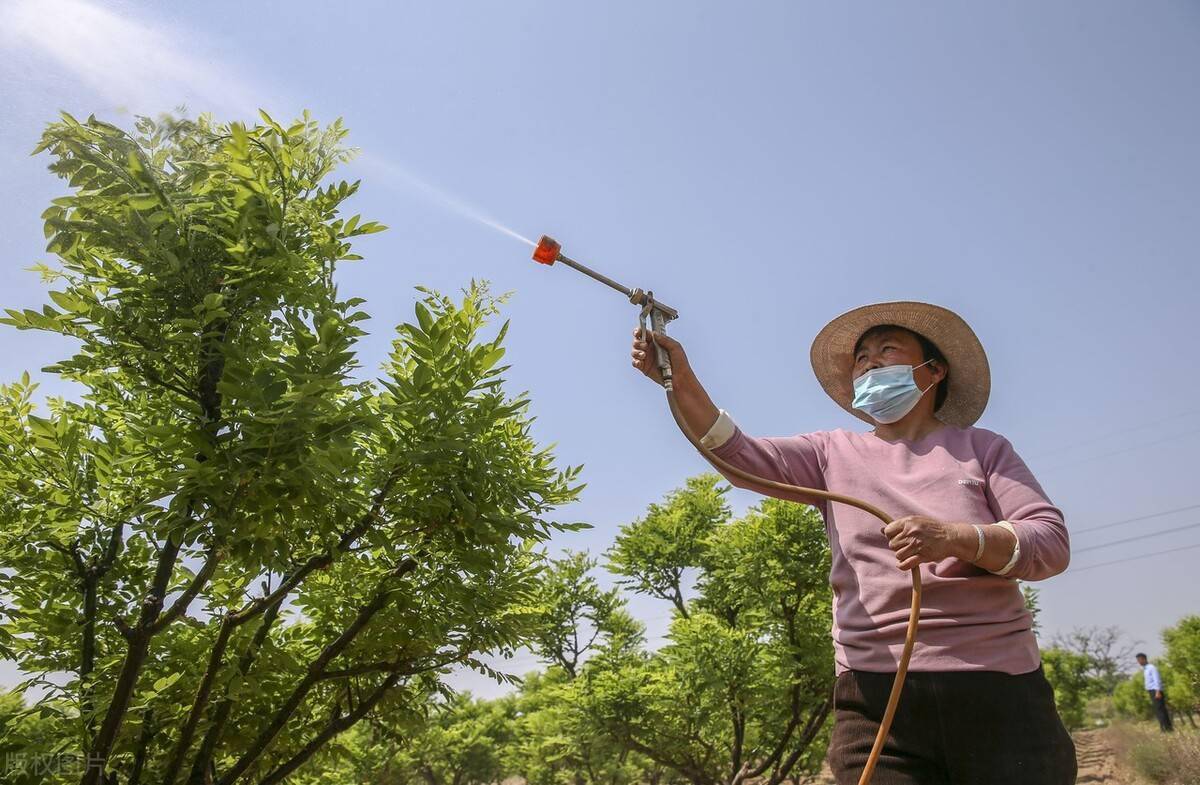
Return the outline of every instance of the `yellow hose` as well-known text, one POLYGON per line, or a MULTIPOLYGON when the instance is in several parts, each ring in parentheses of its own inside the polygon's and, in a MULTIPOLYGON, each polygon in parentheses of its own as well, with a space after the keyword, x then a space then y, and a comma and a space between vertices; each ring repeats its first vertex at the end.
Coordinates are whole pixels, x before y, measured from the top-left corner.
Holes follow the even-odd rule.
MULTIPOLYGON (((691 431, 679 410, 672 387, 668 383, 667 390, 668 403, 675 420, 686 437, 715 467, 749 482, 794 494, 841 503, 863 510, 875 516, 887 524, 892 520, 886 513, 864 501, 855 498, 818 489, 801 487, 762 478, 734 467, 712 453, 691 431)), ((920 565, 910 570, 912 578, 912 600, 905 640, 889 699, 871 751, 859 780, 859 785, 869 785, 879 757, 891 727, 915 642, 920 609, 921 591, 920 565)))

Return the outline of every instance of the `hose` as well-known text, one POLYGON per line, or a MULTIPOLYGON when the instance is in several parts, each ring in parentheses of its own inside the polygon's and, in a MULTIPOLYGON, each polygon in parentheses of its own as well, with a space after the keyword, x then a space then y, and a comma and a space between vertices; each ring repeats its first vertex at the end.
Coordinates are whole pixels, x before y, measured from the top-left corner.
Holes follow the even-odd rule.
MULTIPOLYGON (((665 387, 668 403, 674 418, 687 439, 715 467, 725 473, 739 477, 749 482, 777 490, 835 502, 858 508, 875 516, 886 524, 891 522, 892 518, 871 504, 855 498, 827 491, 788 484, 762 478, 737 468, 718 457, 695 436, 682 416, 675 398, 673 387, 668 377, 665 387)), ((910 570, 912 579, 912 599, 905 640, 890 695, 872 748, 857 785, 869 785, 893 720, 915 642, 921 601, 921 583, 919 565, 910 570)))

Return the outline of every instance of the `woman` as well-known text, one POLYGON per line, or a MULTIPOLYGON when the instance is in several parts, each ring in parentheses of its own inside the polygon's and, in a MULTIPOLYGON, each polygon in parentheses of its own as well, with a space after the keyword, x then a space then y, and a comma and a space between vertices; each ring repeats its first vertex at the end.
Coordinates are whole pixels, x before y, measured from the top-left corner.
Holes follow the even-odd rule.
MULTIPOLYGON (((858 497, 896 517, 884 528, 872 515, 848 506, 813 499, 824 518, 832 552, 835 725, 827 759, 838 783, 857 783, 880 722, 903 645, 911 595, 910 568, 921 569, 923 597, 917 640, 894 723, 874 777, 876 785, 899 783, 1007 783, 1062 785, 1076 781, 1075 748, 1057 713, 1051 688, 1044 677, 1031 619, 1016 580, 1042 580, 1064 571, 1069 561, 1069 539, 1061 511, 1050 503, 1034 476, 1002 435, 973 425, 985 408, 990 388, 989 366, 980 342, 965 321, 947 309, 917 301, 867 305, 838 316, 819 332, 809 354, 817 379, 836 404, 875 427, 866 433, 839 429, 780 437, 751 437, 709 399, 679 343, 666 335, 651 335, 671 356, 676 400, 686 422, 708 448, 730 464, 766 479, 858 497)), ((662 384, 649 342, 635 329, 632 365, 662 384)), ((726 475, 733 485, 773 496, 779 493, 726 475)))

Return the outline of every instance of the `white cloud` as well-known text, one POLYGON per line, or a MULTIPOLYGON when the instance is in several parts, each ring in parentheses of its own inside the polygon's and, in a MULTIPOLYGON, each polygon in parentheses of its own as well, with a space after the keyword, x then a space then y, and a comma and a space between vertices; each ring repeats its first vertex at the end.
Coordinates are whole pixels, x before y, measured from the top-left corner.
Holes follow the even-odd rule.
POLYGON ((40 56, 49 60, 116 107, 140 114, 156 114, 186 103, 191 111, 211 111, 246 116, 255 112, 264 93, 252 89, 232 68, 204 61, 194 53, 202 48, 178 32, 84 0, 8 0, 0 4, 0 50, 10 63, 26 61, 40 56))

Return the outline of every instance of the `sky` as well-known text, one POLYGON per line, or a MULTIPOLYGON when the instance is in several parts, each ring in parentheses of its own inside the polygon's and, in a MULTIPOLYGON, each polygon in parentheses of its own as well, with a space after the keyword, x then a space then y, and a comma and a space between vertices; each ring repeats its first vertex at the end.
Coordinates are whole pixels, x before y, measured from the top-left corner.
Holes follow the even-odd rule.
MULTIPOLYGON (((1074 556, 1068 572, 1034 585, 1041 590, 1043 641, 1077 626, 1118 625, 1152 657, 1161 651, 1160 630, 1200 607, 1193 565, 1200 556, 1200 408, 1194 348, 1200 207, 1200 6, 1190 2, 660 3, 543 2, 203 4, 87 0, 1 0, 0 13, 0 305, 39 308, 46 290, 29 266, 47 260, 39 214, 65 188, 30 151, 60 109, 129 126, 134 115, 186 109, 253 122, 259 106, 286 120, 308 108, 322 122, 343 117, 361 154, 340 176, 364 179, 351 210, 391 228, 357 243, 366 260, 339 268, 341 294, 366 297, 373 317, 358 355, 368 373, 382 363, 395 324, 410 319, 419 284, 457 296, 473 277, 513 295, 505 306, 508 390, 530 392, 533 436, 588 483, 578 503, 555 514, 595 528, 557 537, 551 546, 602 553, 619 529, 708 465, 677 430, 661 390, 630 366, 629 350, 638 310, 619 295, 562 265, 538 266, 512 234, 557 237, 568 255, 631 287, 649 289, 681 313, 670 326, 711 397, 751 435, 782 435, 838 428, 867 429, 825 397, 807 362, 810 340, 829 319, 864 303, 910 299, 942 304, 967 319, 987 350, 992 376, 991 402, 978 425, 1006 435, 1031 468, 1072 529, 1074 556)), ((0 330, 0 381, 29 370, 51 394, 68 390, 39 369, 71 350, 60 338, 0 330)), ((655 642, 670 616, 664 602, 631 598, 655 642)), ((462 675, 458 683, 484 696, 500 691, 481 677, 462 675)), ((735 488, 728 497, 739 514, 758 498, 735 488)), ((521 674, 537 664, 523 654, 505 666, 521 674)), ((16 682, 14 669, 0 663, 0 682, 16 682)))

